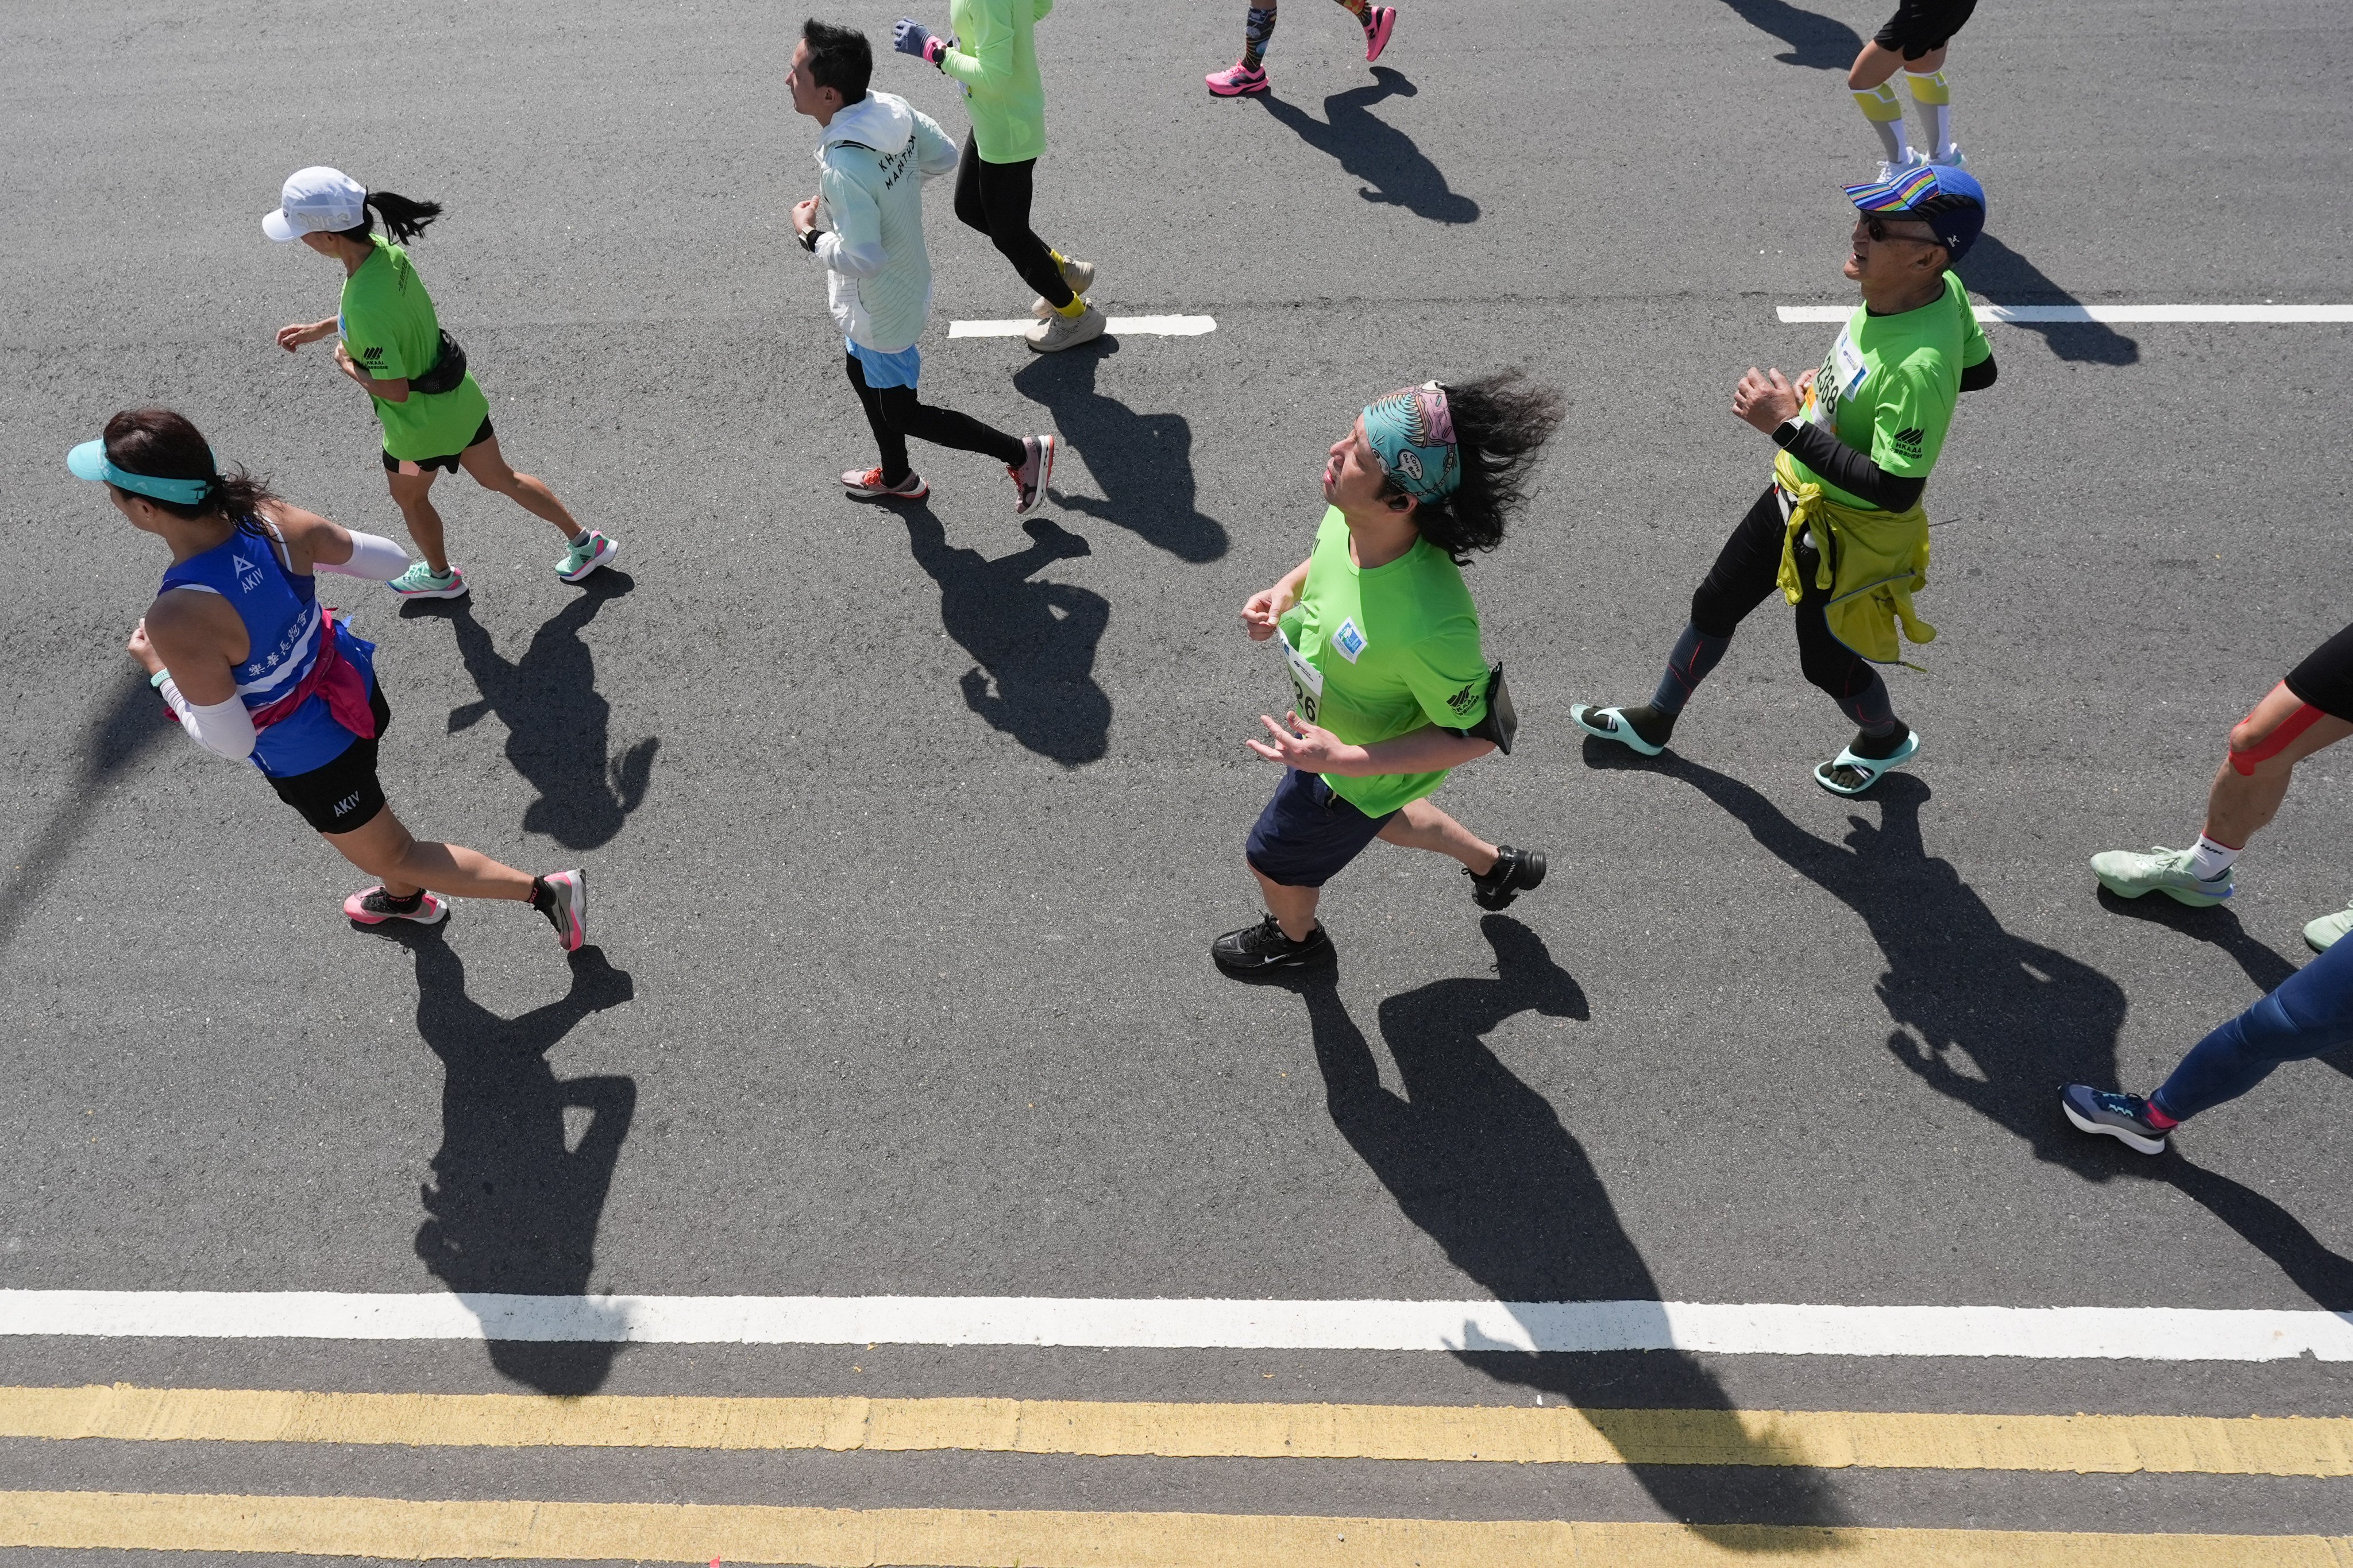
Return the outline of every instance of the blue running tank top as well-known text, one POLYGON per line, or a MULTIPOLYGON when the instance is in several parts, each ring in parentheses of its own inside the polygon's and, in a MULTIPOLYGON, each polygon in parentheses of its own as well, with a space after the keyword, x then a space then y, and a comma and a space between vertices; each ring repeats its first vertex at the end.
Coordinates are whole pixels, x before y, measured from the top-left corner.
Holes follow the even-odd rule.
MULTIPOLYGON (((294 689, 316 663, 323 621, 313 577, 292 573, 275 525, 247 517, 224 543, 168 569, 161 591, 189 588, 217 594, 235 608, 249 635, 249 655, 233 672, 238 696, 249 710, 260 710, 294 689)), ((313 692, 288 717, 259 732, 253 761, 265 775, 281 779, 320 768, 341 755, 358 738, 335 721, 324 695, 313 692)), ((371 692, 374 689, 373 646, 337 623, 334 627, 339 654, 357 669, 371 692)))

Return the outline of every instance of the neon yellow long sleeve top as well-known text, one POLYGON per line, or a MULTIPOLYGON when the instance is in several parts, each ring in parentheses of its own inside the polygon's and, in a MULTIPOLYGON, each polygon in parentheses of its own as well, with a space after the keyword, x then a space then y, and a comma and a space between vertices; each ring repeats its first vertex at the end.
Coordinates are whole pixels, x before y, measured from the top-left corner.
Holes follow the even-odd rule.
POLYGON ((1036 159, 1045 153, 1044 95, 1034 48, 1033 26, 1050 13, 1054 0, 951 0, 950 19, 957 42, 943 55, 939 68, 963 85, 976 152, 985 163, 1007 163, 1036 159))

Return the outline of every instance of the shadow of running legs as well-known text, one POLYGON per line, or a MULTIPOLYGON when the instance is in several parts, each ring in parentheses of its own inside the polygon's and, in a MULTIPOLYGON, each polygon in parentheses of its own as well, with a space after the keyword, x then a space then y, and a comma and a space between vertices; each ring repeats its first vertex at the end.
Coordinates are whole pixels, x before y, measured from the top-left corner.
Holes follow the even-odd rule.
MULTIPOLYGON (((1505 915, 1488 914, 1481 926, 1496 956, 1493 977, 1446 979, 1388 999, 1378 1007, 1379 1030, 1404 1082, 1402 1095, 1383 1087, 1372 1047, 1348 1014, 1332 972, 1286 981, 1304 999, 1334 1125, 1393 1197, 1403 1214, 1440 1246, 1452 1264, 1504 1302, 1658 1300, 1658 1287, 1591 1163, 1550 1102, 1507 1069, 1482 1038, 1521 1012, 1582 1021, 1589 1016, 1584 993, 1530 929, 1505 915)), ((1636 1402, 1688 1409, 1729 1410, 1729 1397, 1704 1366, 1677 1352, 1609 1356, 1467 1350, 1461 1358, 1492 1376, 1554 1394, 1582 1407, 1636 1402)), ((1817 1471, 1777 1468, 1766 1485, 1726 1492, 1721 1468, 1642 1464, 1633 1473, 1672 1518, 1699 1526, 1728 1519, 1763 1522, 1831 1524, 1845 1517, 1817 1471)), ((1740 1549, 1742 1538, 1727 1531, 1719 1543, 1740 1549)))
POLYGON ((1779 61, 1808 68, 1847 70, 1862 50, 1864 39, 1843 22, 1778 0, 1725 0, 1725 4, 1755 27, 1777 37, 1788 46, 1788 50, 1775 57, 1779 61))
POLYGON ((46 824, 11 855, 12 869, 0 884, 0 949, 10 943, 44 892, 52 884, 104 803, 103 786, 179 728, 164 720, 163 700, 143 678, 125 673, 116 692, 83 735, 71 784, 46 824))
POLYGON ((1345 172, 1364 183, 1358 194, 1368 202, 1402 206, 1430 221, 1452 225, 1476 222, 1481 210, 1475 200, 1450 189, 1446 177, 1409 137, 1370 113, 1371 106, 1389 97, 1414 97, 1419 89, 1401 73, 1386 66, 1376 66, 1374 84, 1328 96, 1324 104, 1325 119, 1320 121, 1270 92, 1255 99, 1277 121, 1309 144, 1335 158, 1345 172))
POLYGON ((1036 357, 1012 378, 1024 395, 1051 409, 1071 455, 1079 458, 1105 494, 1102 501, 1056 489, 1053 497, 1064 509, 1113 523, 1186 562, 1199 564, 1225 556, 1229 542, 1224 526, 1198 510, 1191 425, 1182 414, 1137 412, 1096 388, 1102 361, 1121 351, 1115 339, 1105 338, 1095 348, 1036 357))
MULTIPOLYGON (((417 1255, 451 1292, 578 1296, 589 1289, 596 1234, 618 1153, 633 1119, 635 1080, 618 1074, 558 1080, 545 1056, 583 1017, 632 1000, 634 983, 592 946, 571 954, 572 987, 563 999, 507 1020, 468 997, 462 963, 442 938, 447 928, 402 928, 389 933, 412 948, 417 966, 418 1032, 445 1065, 442 1145, 432 1160, 433 1182, 419 1188, 427 1216, 415 1237, 417 1255), (567 1112, 585 1112, 576 1138, 567 1138, 567 1112)), ((545 1394, 581 1394, 601 1387, 620 1348, 615 1342, 533 1342, 492 1339, 489 1357, 501 1373, 545 1394)))

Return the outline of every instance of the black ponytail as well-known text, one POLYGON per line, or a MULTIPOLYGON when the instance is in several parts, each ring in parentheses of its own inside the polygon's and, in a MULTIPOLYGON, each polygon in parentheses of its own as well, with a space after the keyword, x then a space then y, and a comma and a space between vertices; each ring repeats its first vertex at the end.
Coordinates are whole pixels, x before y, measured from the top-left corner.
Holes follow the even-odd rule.
MULTIPOLYGON (((387 235, 396 243, 406 244, 417 237, 444 211, 440 204, 428 201, 416 201, 393 192, 371 190, 364 198, 365 207, 382 220, 387 235)), ((340 233, 342 237, 364 244, 372 232, 372 224, 366 222, 340 233)))
POLYGON ((1503 542, 1506 517, 1523 503, 1531 464, 1563 417, 1565 400, 1558 389, 1527 382, 1521 370, 1508 369, 1476 381, 1444 387, 1464 469, 1460 489, 1440 502, 1419 502, 1413 518, 1422 536, 1449 553, 1458 565, 1468 563, 1470 552, 1492 551, 1503 542))

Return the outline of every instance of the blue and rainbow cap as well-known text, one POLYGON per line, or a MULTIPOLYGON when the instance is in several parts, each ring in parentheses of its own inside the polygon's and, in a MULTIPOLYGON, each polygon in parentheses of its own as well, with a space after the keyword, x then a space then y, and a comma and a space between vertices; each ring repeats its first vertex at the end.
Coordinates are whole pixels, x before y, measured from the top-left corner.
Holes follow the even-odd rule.
POLYGON ((1388 480, 1419 501, 1436 503, 1453 493, 1461 483, 1462 467, 1445 389, 1434 381, 1389 393, 1365 407, 1362 416, 1366 437, 1388 480))
POLYGON ((1846 195, 1857 210, 1867 215, 1909 218, 1928 223, 1947 251, 1950 262, 1957 263, 1983 231, 1987 208, 1986 194, 1978 181, 1962 168, 1928 163, 1910 165, 1876 183, 1844 187, 1846 195))
POLYGON ((142 475, 119 468, 108 458, 103 438, 79 444, 68 454, 67 466, 73 476, 86 480, 109 482, 118 488, 157 500, 185 505, 202 505, 216 482, 212 479, 189 479, 142 475))

